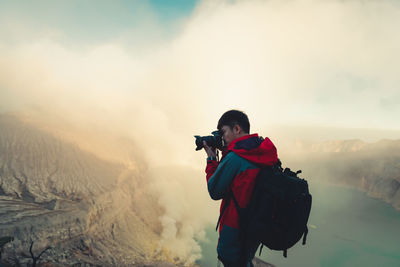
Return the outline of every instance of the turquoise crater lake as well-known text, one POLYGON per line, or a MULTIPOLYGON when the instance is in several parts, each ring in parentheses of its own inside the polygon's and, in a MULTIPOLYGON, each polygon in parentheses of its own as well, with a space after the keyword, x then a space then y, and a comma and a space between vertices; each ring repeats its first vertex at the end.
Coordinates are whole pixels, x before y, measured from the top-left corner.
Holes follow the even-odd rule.
MULTIPOLYGON (((260 258, 279 267, 312 267, 316 266, 327 267, 351 267, 355 266, 372 267, 389 267, 400 266, 400 211, 395 210, 392 206, 382 201, 368 197, 366 193, 353 189, 336 186, 319 184, 310 186, 310 190, 313 197, 313 205, 308 225, 310 230, 306 245, 302 246, 300 242, 288 250, 288 258, 283 258, 282 253, 264 248, 260 258)), ((216 252, 217 236, 214 225, 207 228, 207 241, 201 241, 202 257, 197 263, 202 266, 207 267, 217 266, 216 252)))

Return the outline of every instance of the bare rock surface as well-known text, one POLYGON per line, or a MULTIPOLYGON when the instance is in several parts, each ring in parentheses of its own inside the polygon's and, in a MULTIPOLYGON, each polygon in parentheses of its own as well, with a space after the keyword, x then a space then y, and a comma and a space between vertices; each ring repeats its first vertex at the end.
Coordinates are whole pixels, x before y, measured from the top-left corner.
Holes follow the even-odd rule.
POLYGON ((373 143, 368 143, 357 140, 345 140, 343 141, 331 141, 311 146, 309 153, 305 156, 306 160, 298 160, 298 164, 306 173, 310 174, 317 180, 327 181, 333 184, 348 186, 364 191, 371 197, 378 198, 390 204, 400 211, 400 140, 383 140, 373 143))
POLYGON ((17 265, 25 265, 31 261, 29 250, 30 242, 34 241, 33 248, 36 254, 48 246, 52 248, 42 255, 41 262, 53 266, 142 266, 156 264, 169 264, 174 261, 169 259, 158 246, 161 228, 158 218, 161 212, 156 199, 147 193, 145 178, 133 165, 129 166, 106 160, 81 149, 72 143, 66 142, 56 136, 21 121, 14 116, 0 114, 0 236, 11 236, 15 239, 3 247, 2 264, 17 265))
POLYGON ((276 267, 276 266, 261 260, 262 259, 256 258, 258 257, 254 257, 253 261, 254 267, 276 267))

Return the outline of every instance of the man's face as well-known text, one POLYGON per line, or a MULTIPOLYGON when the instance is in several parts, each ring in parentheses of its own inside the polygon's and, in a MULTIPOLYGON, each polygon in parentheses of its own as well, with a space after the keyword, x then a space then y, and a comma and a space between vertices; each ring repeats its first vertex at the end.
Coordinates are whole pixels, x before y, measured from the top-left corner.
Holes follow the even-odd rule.
POLYGON ((221 127, 221 131, 222 137, 226 146, 228 146, 230 142, 231 142, 237 138, 235 133, 234 132, 229 126, 225 125, 221 127))

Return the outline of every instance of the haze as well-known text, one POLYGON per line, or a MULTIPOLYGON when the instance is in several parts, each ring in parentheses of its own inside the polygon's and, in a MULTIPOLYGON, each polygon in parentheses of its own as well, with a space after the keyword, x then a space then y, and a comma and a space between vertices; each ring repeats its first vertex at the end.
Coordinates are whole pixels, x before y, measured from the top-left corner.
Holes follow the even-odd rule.
MULTIPOLYGON (((163 198, 166 203, 175 203, 162 220, 165 227, 165 238, 169 240, 176 238, 176 221, 186 220, 194 226, 185 230, 182 243, 175 244, 176 249, 183 249, 182 255, 198 255, 199 249, 192 239, 204 224, 214 222, 215 216, 207 216, 211 210, 216 214, 216 207, 209 203, 203 176, 205 152, 194 152, 194 134, 206 135, 215 129, 218 119, 226 110, 234 108, 242 110, 248 114, 252 126, 251 131, 270 137, 279 144, 295 139, 317 141, 358 138, 367 141, 376 141, 383 138, 399 139, 400 95, 400 55, 398 51, 400 44, 400 3, 393 1, 303 1, 98 1, 94 2, 64 1, 16 2, 3 0, 0 5, 0 112, 21 114, 48 127, 72 133, 70 137, 83 145, 98 136, 122 136, 133 140, 136 144, 135 157, 143 160, 153 172, 156 190, 166 193, 163 198), (166 174, 161 167, 178 165, 197 170, 197 176, 166 174), (179 209, 175 197, 186 197, 188 188, 198 189, 195 200, 189 198, 187 207, 179 209), (193 206, 197 207, 203 219, 197 222, 198 216, 192 213, 193 206)), ((110 151, 99 151, 88 145, 96 154, 110 156, 110 151)), ((125 162, 125 156, 115 153, 112 159, 125 162)))

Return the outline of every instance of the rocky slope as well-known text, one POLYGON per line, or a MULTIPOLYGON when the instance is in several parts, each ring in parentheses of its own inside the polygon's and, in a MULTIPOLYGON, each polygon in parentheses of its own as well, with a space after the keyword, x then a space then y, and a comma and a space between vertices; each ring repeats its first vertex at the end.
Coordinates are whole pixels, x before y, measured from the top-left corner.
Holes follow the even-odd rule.
POLYGON ((146 178, 135 164, 125 164, 106 160, 82 149, 78 146, 30 124, 22 121, 18 117, 9 115, 0 115, 0 236, 13 236, 15 240, 4 246, 2 256, 3 263, 24 265, 30 261, 29 248, 31 241, 34 241, 33 252, 37 254, 48 246, 52 248, 42 255, 41 260, 57 266, 70 266, 75 264, 88 265, 109 265, 130 266, 157 265, 179 264, 180 260, 172 258, 165 249, 159 246, 161 228, 158 218, 162 212, 154 198, 148 192, 146 178))
POLYGON ((400 140, 383 140, 373 143, 367 143, 360 140, 344 140, 342 141, 331 141, 312 145, 307 148, 303 147, 306 151, 301 160, 298 159, 295 165, 299 166, 316 181, 321 180, 336 184, 350 186, 367 192, 370 196, 384 200, 400 210, 400 140))

